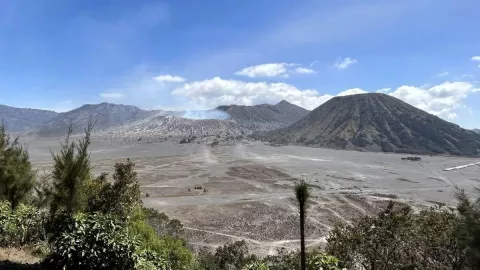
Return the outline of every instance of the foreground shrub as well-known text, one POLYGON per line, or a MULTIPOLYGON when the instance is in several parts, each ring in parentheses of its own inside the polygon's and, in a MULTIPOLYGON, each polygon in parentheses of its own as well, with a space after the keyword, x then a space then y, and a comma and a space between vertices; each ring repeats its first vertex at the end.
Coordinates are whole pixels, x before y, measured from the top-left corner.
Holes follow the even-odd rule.
POLYGON ((327 240, 327 252, 339 258, 350 270, 359 268, 368 270, 381 269, 465 269, 466 253, 459 244, 454 232, 460 217, 450 210, 438 206, 415 214, 409 207, 395 207, 392 202, 388 207, 378 215, 373 217, 364 217, 350 225, 338 226, 332 230, 327 240))
POLYGON ((134 221, 131 221, 128 226, 130 231, 139 241, 139 249, 150 250, 158 254, 165 259, 172 265, 173 269, 183 270, 195 268, 196 262, 195 258, 192 252, 187 248, 185 243, 182 239, 170 237, 170 236, 159 237, 153 227, 151 227, 145 220, 138 220, 134 221))
POLYGON ((95 179, 91 179, 85 182, 85 188, 87 200, 87 206, 86 210, 91 213, 96 212, 100 212, 106 214, 111 214, 116 216, 121 219, 125 220, 129 219, 135 210, 142 205, 141 198, 141 193, 137 178, 137 175, 134 169, 135 164, 128 159, 126 163, 115 163, 115 172, 113 175, 113 183, 107 182, 107 174, 102 174, 95 179))
POLYGON ((13 246, 34 245, 46 240, 46 234, 45 229, 47 217, 47 213, 38 209, 38 208, 31 206, 22 204, 18 205, 14 211, 12 211, 8 202, 0 202, 0 246, 13 246))
POLYGON ((143 208, 142 211, 143 217, 147 222, 151 226, 155 229, 156 233, 161 237, 166 236, 174 237, 175 238, 183 236, 183 226, 179 220, 175 219, 170 219, 165 213, 161 213, 153 208, 143 208))
POLYGON ((307 254, 307 269, 310 270, 338 270, 347 269, 341 267, 341 264, 339 259, 333 256, 328 255, 317 251, 312 251, 308 253, 307 254))
MULTIPOLYGON (((298 251, 287 252, 283 249, 279 251, 278 255, 268 256, 262 261, 267 265, 269 270, 292 270, 301 269, 300 260, 300 255, 298 251)), ((306 254, 307 259, 306 262, 306 270, 343 270, 342 264, 338 258, 328 255, 316 250, 309 250, 306 254)))
POLYGON ((243 269, 244 270, 270 270, 270 269, 265 263, 256 261, 258 262, 256 262, 250 263, 246 265, 243 269))
MULTIPOLYGON (((139 241, 128 231, 124 224, 120 223, 114 218, 108 215, 96 214, 91 215, 85 214, 77 214, 73 216, 60 216, 56 222, 55 226, 59 233, 53 236, 52 241, 52 250, 53 254, 44 261, 44 265, 49 268, 56 269, 134 269, 137 264, 145 265, 146 264, 154 265, 165 263, 162 260, 155 257, 150 253, 142 252, 139 241)), ((168 265, 163 264, 164 269, 168 269, 168 265)))

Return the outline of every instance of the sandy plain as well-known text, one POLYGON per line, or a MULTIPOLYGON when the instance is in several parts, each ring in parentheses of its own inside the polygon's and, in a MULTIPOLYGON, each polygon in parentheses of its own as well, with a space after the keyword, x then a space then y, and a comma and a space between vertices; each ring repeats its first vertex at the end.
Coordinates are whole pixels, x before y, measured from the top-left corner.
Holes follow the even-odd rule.
MULTIPOLYGON (((248 243, 251 251, 259 255, 274 254, 279 248, 294 249, 299 243, 298 216, 292 188, 297 179, 305 179, 311 183, 313 196, 309 209, 307 223, 307 245, 318 246, 324 243, 329 230, 338 222, 348 222, 363 215, 377 213, 391 200, 408 204, 417 209, 435 204, 439 202, 454 206, 454 184, 474 194, 474 187, 480 185, 480 170, 478 165, 450 171, 444 170, 452 167, 479 162, 479 159, 459 157, 425 156, 418 162, 400 160, 404 154, 360 152, 291 146, 275 147, 256 142, 244 142, 233 145, 212 147, 204 144, 178 144, 170 141, 155 144, 137 143, 107 143, 93 140, 91 155, 96 173, 105 172, 112 173, 114 163, 124 161, 129 158, 135 163, 144 197, 144 205, 166 213, 172 218, 179 219, 184 225, 187 239, 194 248, 208 247, 213 249, 219 245, 243 239, 248 243)), ((26 141, 33 163, 42 171, 52 165, 50 150, 58 151, 59 140, 27 140, 26 141)))

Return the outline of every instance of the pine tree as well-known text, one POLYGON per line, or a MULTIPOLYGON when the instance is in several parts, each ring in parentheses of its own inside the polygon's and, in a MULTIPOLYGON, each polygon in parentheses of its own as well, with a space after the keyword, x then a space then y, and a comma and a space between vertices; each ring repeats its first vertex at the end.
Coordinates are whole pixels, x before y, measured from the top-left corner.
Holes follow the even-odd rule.
POLYGON ((91 177, 90 156, 88 150, 91 142, 90 137, 91 132, 94 126, 93 122, 89 121, 87 128, 85 128, 85 136, 78 141, 71 141, 72 126, 69 127, 65 141, 61 145, 61 149, 59 153, 52 153, 54 163, 51 175, 52 182, 51 193, 52 199, 50 209, 54 215, 58 210, 64 210, 69 214, 81 211, 85 208, 87 199, 84 191, 85 187, 84 183, 91 177))
POLYGON ((471 269, 477 269, 480 265, 480 198, 474 201, 471 201, 466 194, 464 190, 460 190, 457 186, 457 192, 456 196, 459 202, 459 203, 457 208, 459 212, 461 217, 461 221, 457 227, 456 235, 461 244, 467 251, 468 258, 471 269))
POLYGON ((22 147, 19 142, 17 137, 12 142, 10 135, 6 133, 6 129, 4 124, 1 124, 0 129, 0 199, 8 200, 13 211, 20 203, 29 199, 35 184, 35 172, 33 171, 27 150, 22 147))

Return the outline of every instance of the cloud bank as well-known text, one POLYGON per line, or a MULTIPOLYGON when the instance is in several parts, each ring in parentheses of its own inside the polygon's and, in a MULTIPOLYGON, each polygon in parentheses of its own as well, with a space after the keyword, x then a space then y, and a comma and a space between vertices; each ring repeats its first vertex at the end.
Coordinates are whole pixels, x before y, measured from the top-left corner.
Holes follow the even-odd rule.
MULTIPOLYGON (((300 89, 289 83, 249 82, 238 80, 228 80, 216 77, 202 81, 196 81, 187 83, 171 91, 174 96, 185 98, 193 103, 206 108, 212 108, 222 105, 236 104, 243 105, 252 105, 264 103, 274 104, 281 100, 286 100, 292 103, 310 110, 314 109, 335 96, 342 96, 367 93, 371 91, 358 88, 349 89, 342 91, 335 95, 327 94, 322 94, 318 91, 314 89, 300 89)), ((375 92, 386 93, 400 99, 418 108, 448 120, 452 120, 457 117, 456 110, 465 107, 464 102, 469 94, 480 91, 480 88, 475 88, 473 84, 469 82, 447 82, 429 87, 403 85, 395 89, 386 88, 378 90, 375 92)))

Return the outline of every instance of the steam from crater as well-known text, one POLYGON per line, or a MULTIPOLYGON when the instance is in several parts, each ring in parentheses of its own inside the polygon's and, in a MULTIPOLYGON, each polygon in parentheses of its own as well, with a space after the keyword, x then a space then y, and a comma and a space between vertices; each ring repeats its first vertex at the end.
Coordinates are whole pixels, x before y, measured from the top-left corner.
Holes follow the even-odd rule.
POLYGON ((219 110, 186 110, 182 116, 182 117, 192 119, 197 119, 195 120, 202 119, 208 119, 225 120, 230 118, 229 114, 223 111, 219 110))

